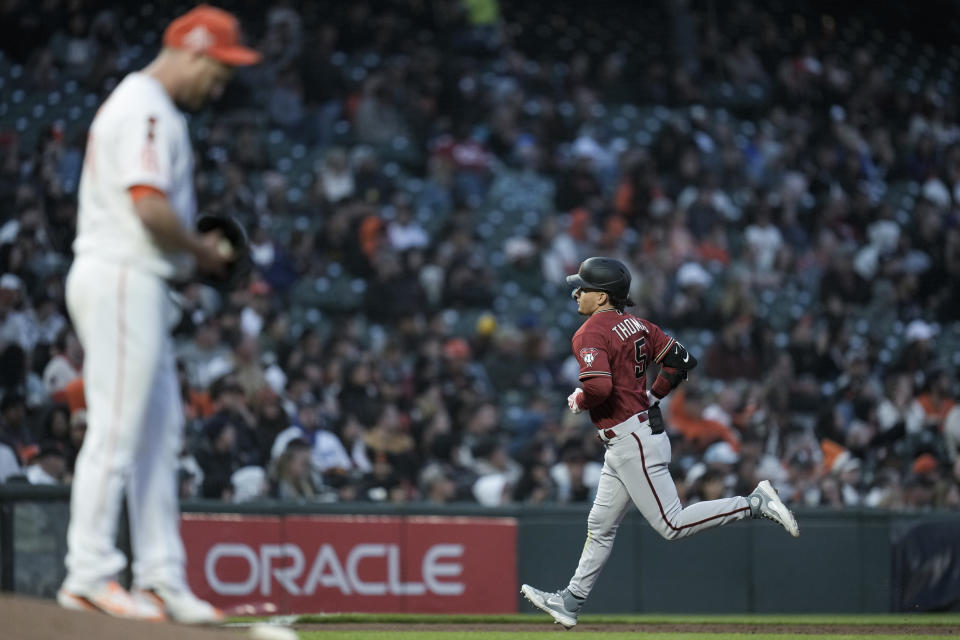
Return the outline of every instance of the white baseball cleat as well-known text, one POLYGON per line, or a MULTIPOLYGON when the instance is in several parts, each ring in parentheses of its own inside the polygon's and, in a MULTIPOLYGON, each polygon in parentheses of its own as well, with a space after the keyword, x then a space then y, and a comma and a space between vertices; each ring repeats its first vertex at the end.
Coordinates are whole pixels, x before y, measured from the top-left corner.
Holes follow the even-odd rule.
POLYGON ((562 625, 565 629, 569 629, 576 625, 579 611, 571 611, 566 608, 561 592, 550 593, 539 590, 527 584, 523 584, 521 588, 522 595, 535 607, 552 616, 555 622, 562 625))
POLYGON ((57 594, 57 602, 61 607, 71 610, 103 613, 114 617, 153 622, 161 622, 167 620, 164 611, 153 602, 143 601, 134 597, 116 581, 109 581, 99 587, 90 590, 74 591, 62 587, 57 594))
POLYGON ((167 617, 171 620, 182 624, 205 625, 219 624, 225 621, 226 617, 224 613, 209 603, 195 596, 188 588, 182 589, 172 589, 161 586, 155 586, 150 588, 138 589, 134 592, 134 598, 139 601, 151 602, 165 612, 167 617))
POLYGON ((789 534, 795 538, 799 536, 799 528, 794 516, 779 497, 777 492, 768 480, 763 480, 747 498, 754 518, 764 517, 780 524, 789 534))

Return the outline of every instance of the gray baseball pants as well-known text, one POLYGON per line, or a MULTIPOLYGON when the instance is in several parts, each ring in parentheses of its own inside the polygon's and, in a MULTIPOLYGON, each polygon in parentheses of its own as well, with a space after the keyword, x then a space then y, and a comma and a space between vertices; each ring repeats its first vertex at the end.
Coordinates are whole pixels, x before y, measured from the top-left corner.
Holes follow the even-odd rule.
POLYGON ((568 586, 571 593, 578 598, 586 598, 590 593, 611 552, 616 533, 632 502, 654 529, 669 541, 750 517, 751 513, 747 500, 742 496, 702 502, 683 508, 668 467, 671 457, 670 441, 666 433, 652 434, 648 421, 641 423, 634 417, 614 428, 619 435, 605 442, 606 451, 597 493, 587 521, 587 539, 576 571, 568 586))

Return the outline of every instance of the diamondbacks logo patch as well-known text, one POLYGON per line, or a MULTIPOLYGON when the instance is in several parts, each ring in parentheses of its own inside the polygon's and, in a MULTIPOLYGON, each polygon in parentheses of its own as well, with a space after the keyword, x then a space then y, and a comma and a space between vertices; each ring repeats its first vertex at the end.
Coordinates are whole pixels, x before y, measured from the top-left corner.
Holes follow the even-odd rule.
POLYGON ((584 348, 579 351, 580 358, 581 358, 587 367, 591 367, 595 359, 599 352, 597 348, 588 347, 590 348, 584 348))

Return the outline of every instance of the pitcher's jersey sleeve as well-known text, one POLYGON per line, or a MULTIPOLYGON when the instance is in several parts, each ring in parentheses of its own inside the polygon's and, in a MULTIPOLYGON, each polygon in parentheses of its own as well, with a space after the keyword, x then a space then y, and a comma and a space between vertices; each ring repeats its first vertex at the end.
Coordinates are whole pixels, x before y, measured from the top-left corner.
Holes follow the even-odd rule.
POLYGON ((136 186, 150 186, 166 193, 171 189, 176 142, 175 137, 178 128, 167 113, 145 111, 138 109, 131 113, 125 114, 113 147, 109 152, 115 154, 113 163, 119 172, 120 184, 127 189, 136 186))
POLYGON ((608 341, 608 337, 598 332, 590 331, 575 334, 572 340, 572 351, 577 360, 580 367, 579 380, 595 376, 603 376, 612 377, 608 341))

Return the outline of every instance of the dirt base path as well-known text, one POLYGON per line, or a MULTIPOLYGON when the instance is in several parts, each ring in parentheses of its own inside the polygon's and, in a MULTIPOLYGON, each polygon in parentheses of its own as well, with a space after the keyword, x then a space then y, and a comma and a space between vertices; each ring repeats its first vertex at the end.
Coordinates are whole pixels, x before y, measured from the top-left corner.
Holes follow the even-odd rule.
POLYGON ((20 597, 0 596, 0 638, 14 640, 130 640, 237 640, 246 637, 236 631, 186 626, 170 623, 148 623, 117 619, 102 614, 68 611, 48 600, 20 597))
MULTIPOLYGON (((821 624, 788 625, 784 624, 657 623, 645 624, 595 624, 586 623, 575 626, 569 633, 601 634, 606 632, 651 633, 691 633, 782 634, 786 636, 825 635, 850 635, 864 637, 880 634, 914 635, 921 636, 960 636, 960 627, 947 625, 914 625, 902 624, 880 625, 844 624, 825 625, 821 624)), ((295 629, 306 631, 454 631, 509 632, 513 631, 534 632, 540 631, 545 633, 563 631, 559 625, 546 623, 510 624, 478 624, 474 623, 456 624, 432 623, 428 624, 374 623, 325 623, 293 625, 295 629)))

